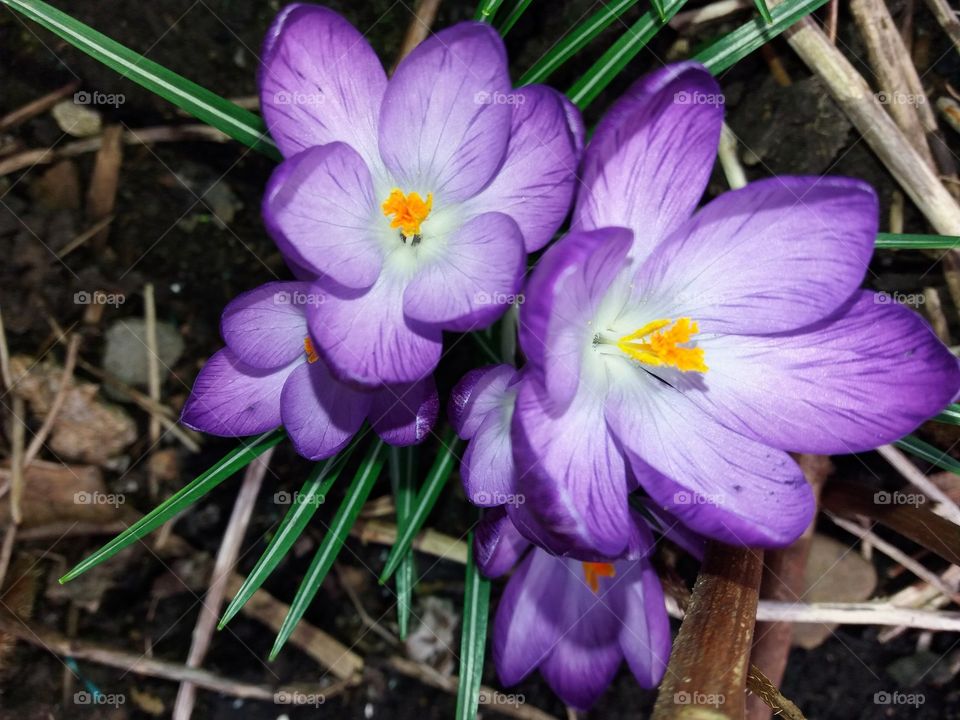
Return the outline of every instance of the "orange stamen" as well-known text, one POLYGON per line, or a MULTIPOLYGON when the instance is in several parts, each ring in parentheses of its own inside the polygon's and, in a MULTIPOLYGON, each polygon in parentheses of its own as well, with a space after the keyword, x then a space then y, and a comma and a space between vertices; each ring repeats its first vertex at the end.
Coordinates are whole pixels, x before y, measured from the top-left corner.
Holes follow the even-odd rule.
POLYGON ((613 564, 601 562, 582 562, 586 581, 594 594, 599 594, 599 579, 602 577, 614 577, 616 573, 613 564))
POLYGON ((682 317, 675 321, 668 319, 661 319, 648 323, 636 331, 620 338, 616 344, 619 349, 632 358, 647 365, 673 367, 683 372, 695 371, 705 373, 708 369, 704 361, 704 350, 696 347, 684 347, 698 331, 698 324, 687 317, 682 317))
POLYGON ((427 219, 432 207, 432 193, 428 193, 426 199, 422 198, 418 192, 412 192, 406 195, 400 188, 394 188, 382 205, 383 215, 391 219, 390 228, 399 228, 405 237, 413 237, 419 234, 421 225, 427 219))
POLYGON ((316 362, 319 360, 319 356, 314 346, 310 337, 309 336, 304 338, 304 346, 307 362, 311 364, 316 362))

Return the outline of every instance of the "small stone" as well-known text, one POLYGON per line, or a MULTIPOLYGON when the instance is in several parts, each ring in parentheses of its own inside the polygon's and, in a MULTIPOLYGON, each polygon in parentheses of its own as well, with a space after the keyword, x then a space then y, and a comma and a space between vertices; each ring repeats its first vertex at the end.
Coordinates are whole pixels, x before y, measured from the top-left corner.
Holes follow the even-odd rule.
POLYGON ((98 112, 89 107, 76 103, 71 98, 58 103, 52 108, 51 113, 57 124, 63 132, 75 137, 89 137, 97 135, 101 132, 102 124, 102 118, 98 112))
MULTIPOLYGON (((146 322, 139 318, 129 318, 112 323, 105 335, 106 345, 103 362, 104 369, 128 384, 138 386, 147 386, 149 376, 148 349, 146 338, 146 322)), ((184 342, 182 337, 173 325, 158 321, 156 329, 159 370, 161 381, 167 377, 171 368, 180 358, 184 349, 184 342)))

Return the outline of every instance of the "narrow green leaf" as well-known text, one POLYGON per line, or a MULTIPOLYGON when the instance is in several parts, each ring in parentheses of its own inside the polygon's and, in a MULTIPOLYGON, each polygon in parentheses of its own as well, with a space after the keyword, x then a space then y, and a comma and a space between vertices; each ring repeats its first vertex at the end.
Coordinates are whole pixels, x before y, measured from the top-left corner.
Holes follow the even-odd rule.
POLYGON ((283 622, 269 656, 270 661, 275 659, 309 606, 343 546, 347 536, 369 495, 382 469, 384 442, 378 439, 375 445, 361 464, 339 508, 292 602, 288 613, 283 622))
POLYGON ((602 8, 591 16, 583 23, 574 28, 568 35, 558 42, 519 79, 518 86, 543 82, 564 63, 572 57, 595 38, 631 7, 636 4, 638 0, 615 0, 614 2, 604 3, 602 8))
POLYGON ((229 453, 215 465, 173 495, 112 540, 85 559, 62 577, 58 582, 65 583, 108 559, 197 501, 221 483, 287 437, 281 428, 261 435, 248 444, 237 448, 229 453))
POLYGON ((403 532, 398 529, 397 538, 392 548, 379 581, 382 585, 387 582, 399 565, 403 557, 411 548, 414 539, 421 529, 427 517, 434 506, 459 457, 460 441, 452 429, 446 433, 442 446, 432 467, 414 503, 413 511, 403 532))
POLYGON ((706 66, 710 72, 716 75, 727 69, 752 52, 770 41, 799 20, 825 4, 829 0, 785 0, 771 10, 769 22, 757 17, 721 38, 693 58, 706 66))
MULTIPOLYGON (((413 511, 415 494, 413 481, 416 465, 416 447, 406 447, 404 448, 390 448, 389 462, 396 512, 396 522, 399 534, 405 530, 413 511)), ((396 584, 398 600, 398 626, 400 639, 405 641, 409 630, 409 621, 412 605, 412 592, 415 581, 415 563, 413 550, 409 550, 403 557, 396 572, 396 584)))
POLYGON ((475 14, 474 20, 491 23, 500 5, 502 4, 503 0, 482 0, 475 14))
POLYGON ((756 6, 763 20, 767 23, 771 23, 773 19, 767 4, 766 0, 754 0, 756 6))
POLYGON ((663 9, 663 18, 653 12, 647 12, 631 26, 571 88, 567 93, 568 98, 581 109, 585 109, 676 13, 685 4, 686 0, 667 0, 663 9))
POLYGON ((501 36, 505 36, 513 27, 530 5, 533 0, 518 0, 510 13, 498 27, 498 31, 501 36))
POLYGON ((876 249, 913 249, 917 250, 930 249, 953 249, 960 248, 960 236, 921 234, 908 234, 878 233, 875 245, 876 249))
POLYGON ((666 15, 665 8, 662 0, 650 0, 650 4, 656 12, 661 21, 667 21, 666 15))
POLYGON ((344 453, 316 464, 299 492, 293 497, 291 506, 285 515, 276 533, 255 566, 251 571, 227 608, 217 628, 222 629, 242 608, 286 555, 320 506, 348 460, 354 446, 350 446, 344 453))
POLYGON ((490 581, 482 576, 473 556, 473 532, 467 538, 468 551, 460 655, 460 664, 456 716, 457 720, 473 720, 477 716, 484 661, 488 621, 490 590, 490 581))
POLYGON ((917 437, 911 435, 897 441, 893 444, 901 449, 944 469, 960 475, 960 463, 951 456, 917 437))
POLYGON ((932 419, 935 421, 945 423, 960 425, 960 403, 953 403, 948 406, 939 414, 932 419))
POLYGON ((261 118, 247 110, 146 58, 46 3, 39 0, 0 0, 4 4, 38 23, 77 48, 121 74, 171 102, 196 117, 244 144, 276 160, 282 159, 261 118))
POLYGON ((481 332, 472 332, 468 334, 472 340, 476 343, 487 357, 489 361, 495 364, 500 363, 501 359, 493 349, 489 342, 481 332))

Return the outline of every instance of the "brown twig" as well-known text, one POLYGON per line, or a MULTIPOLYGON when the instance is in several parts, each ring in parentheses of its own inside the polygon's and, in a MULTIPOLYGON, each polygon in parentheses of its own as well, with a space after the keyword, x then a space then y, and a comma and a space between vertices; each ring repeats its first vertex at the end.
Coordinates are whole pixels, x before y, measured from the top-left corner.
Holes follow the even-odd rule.
POLYGON ((30 465, 37 455, 52 430, 66 397, 67 392, 72 384, 73 374, 76 365, 80 341, 79 333, 72 334, 68 343, 65 361, 56 394, 44 419, 39 430, 34 436, 23 457, 23 469, 30 465))
POLYGON ((755 665, 751 665, 748 671, 747 680, 747 688, 752 694, 749 699, 757 698, 766 709, 787 720, 805 720, 805 716, 796 705, 782 694, 779 690, 755 665))
POLYGON ((949 37, 953 43, 955 48, 960 52, 960 22, 957 18, 955 13, 946 0, 926 0, 927 5, 944 31, 949 37))
POLYGON ((73 94, 80 86, 79 81, 73 81, 39 98, 32 101, 0 118, 0 132, 5 132, 20 124, 49 110, 61 100, 66 97, 73 94))
MULTIPOLYGON (((464 542, 429 528, 424 530, 415 537, 412 545, 413 549, 426 554, 461 564, 466 564, 467 558, 467 546, 464 542)), ((359 519, 351 529, 350 534, 365 543, 372 543, 391 546, 396 542, 397 530, 395 525, 384 521, 359 519)))
MULTIPOLYGON (((151 401, 157 405, 161 404, 160 372, 159 363, 156 321, 156 309, 154 287, 152 283, 146 283, 144 289, 145 341, 147 357, 148 375, 148 391, 151 401)), ((161 434, 161 426, 158 418, 151 413, 149 423, 150 454, 155 449, 160 440, 161 434)), ((152 463, 148 463, 148 481, 151 498, 155 498, 159 490, 155 467, 152 463)))
POLYGON ((414 9, 414 16, 408 27, 395 63, 391 71, 392 72, 404 57, 425 39, 427 38, 437 15, 441 0, 418 0, 414 9))

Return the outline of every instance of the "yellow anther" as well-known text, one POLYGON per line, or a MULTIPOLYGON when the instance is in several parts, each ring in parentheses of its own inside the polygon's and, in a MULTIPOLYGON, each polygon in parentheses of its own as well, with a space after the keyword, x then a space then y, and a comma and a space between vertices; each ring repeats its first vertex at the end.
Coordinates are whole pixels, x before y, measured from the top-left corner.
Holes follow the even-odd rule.
POLYGON ((708 369, 704 361, 704 352, 702 348, 684 346, 698 331, 697 323, 686 316, 675 321, 668 319, 661 319, 648 323, 636 331, 620 338, 616 344, 619 349, 632 358, 644 364, 663 367, 673 367, 683 372, 695 371, 705 373, 708 369))
POLYGON ((432 207, 432 193, 428 193, 425 201, 416 191, 406 194, 398 188, 394 188, 382 205, 383 214, 391 220, 391 228, 399 228, 405 237, 414 237, 420 234, 420 226, 428 216, 432 207))
POLYGON ((310 337, 309 336, 304 338, 304 346, 307 362, 311 364, 316 362, 319 360, 319 356, 314 346, 310 337))
POLYGON ((613 564, 601 562, 582 562, 585 578, 588 585, 595 594, 599 594, 599 579, 602 577, 614 577, 616 573, 613 564))

